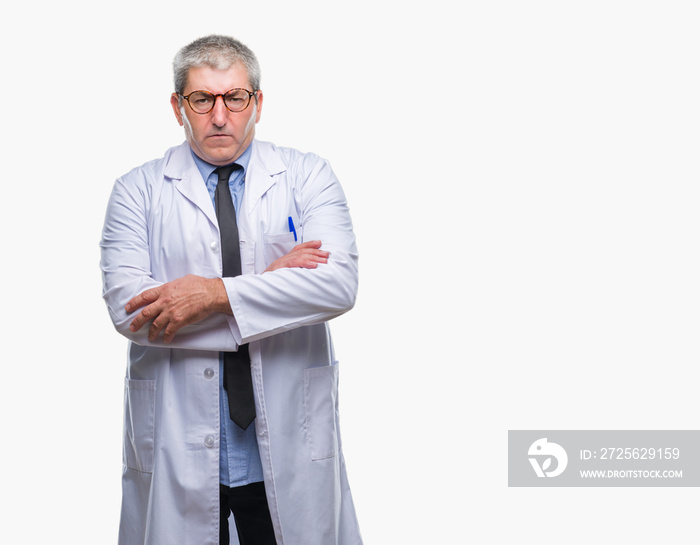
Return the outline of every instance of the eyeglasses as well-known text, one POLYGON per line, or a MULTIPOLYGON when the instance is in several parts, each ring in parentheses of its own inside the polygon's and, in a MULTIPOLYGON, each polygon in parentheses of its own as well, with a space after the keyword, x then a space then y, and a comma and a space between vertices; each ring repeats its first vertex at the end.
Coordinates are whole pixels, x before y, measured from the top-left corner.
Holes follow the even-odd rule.
POLYGON ((178 94, 179 97, 186 100, 193 111, 198 114, 206 114, 212 111, 218 97, 222 97, 225 107, 232 112, 240 112, 246 109, 250 103, 252 97, 256 95, 255 91, 252 92, 245 89, 236 88, 230 90, 223 94, 213 94, 209 92, 200 90, 194 91, 188 95, 182 95, 178 94))

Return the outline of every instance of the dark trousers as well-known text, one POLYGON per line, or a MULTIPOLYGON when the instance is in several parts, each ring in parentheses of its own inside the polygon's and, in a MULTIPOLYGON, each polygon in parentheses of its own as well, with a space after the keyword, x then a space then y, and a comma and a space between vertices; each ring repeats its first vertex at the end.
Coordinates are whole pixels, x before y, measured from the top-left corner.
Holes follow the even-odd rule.
POLYGON ((220 484, 220 545, 229 545, 230 538, 228 521, 229 513, 233 513, 236 525, 240 545, 276 545, 273 529, 263 483, 259 482, 239 487, 230 488, 220 484))

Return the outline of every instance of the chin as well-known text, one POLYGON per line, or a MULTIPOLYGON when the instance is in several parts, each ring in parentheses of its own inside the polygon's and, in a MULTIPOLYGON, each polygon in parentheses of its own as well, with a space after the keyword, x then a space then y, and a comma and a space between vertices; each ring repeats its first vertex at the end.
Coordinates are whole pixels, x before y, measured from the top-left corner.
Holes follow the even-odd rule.
POLYGON ((210 152, 205 154, 205 160, 213 164, 222 165, 227 164, 233 161, 235 156, 235 151, 229 150, 213 150, 210 152))

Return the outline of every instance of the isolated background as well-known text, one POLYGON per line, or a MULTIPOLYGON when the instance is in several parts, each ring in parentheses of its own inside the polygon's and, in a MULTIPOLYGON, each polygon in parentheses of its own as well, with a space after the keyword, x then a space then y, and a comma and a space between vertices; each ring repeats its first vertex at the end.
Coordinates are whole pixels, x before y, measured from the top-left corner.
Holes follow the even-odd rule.
POLYGON ((109 3, 40 1, 8 8, 0 22, 2 138, 2 338, 3 342, 2 451, 3 543, 114 543, 120 503, 122 396, 126 343, 113 330, 101 297, 98 245, 106 201, 115 178, 184 139, 170 109, 171 61, 179 46, 212 32, 235 35, 257 52, 263 69, 264 107, 258 137, 328 157, 346 189, 361 252, 361 291, 355 310, 331 324, 341 365, 341 420, 349 474, 366 544, 409 543, 697 543, 698 489, 508 489, 507 484, 507 429, 697 429, 698 326, 700 321, 698 180, 700 139, 700 7, 692 1, 385 1, 325 2, 153 1, 109 3))

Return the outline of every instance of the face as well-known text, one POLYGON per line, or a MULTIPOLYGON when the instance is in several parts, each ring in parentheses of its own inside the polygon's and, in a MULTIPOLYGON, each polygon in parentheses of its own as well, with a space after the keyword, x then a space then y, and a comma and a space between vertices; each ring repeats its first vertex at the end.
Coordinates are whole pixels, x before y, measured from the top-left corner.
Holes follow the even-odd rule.
MULTIPOLYGON (((196 155, 208 163, 219 166, 233 162, 242 154, 254 138, 256 124, 260 119, 262 104, 262 91, 257 93, 257 104, 254 96, 246 109, 241 112, 231 112, 225 106, 221 97, 217 98, 213 110, 206 114, 196 114, 189 106, 186 100, 182 100, 182 106, 178 106, 178 98, 176 94, 171 95, 171 104, 179 124, 184 127, 187 140, 196 155)), ((187 95, 196 90, 203 90, 215 94, 222 94, 234 88, 241 88, 253 91, 249 83, 246 69, 240 64, 236 64, 225 70, 219 70, 207 67, 191 68, 188 75, 188 81, 183 94, 187 95)))

